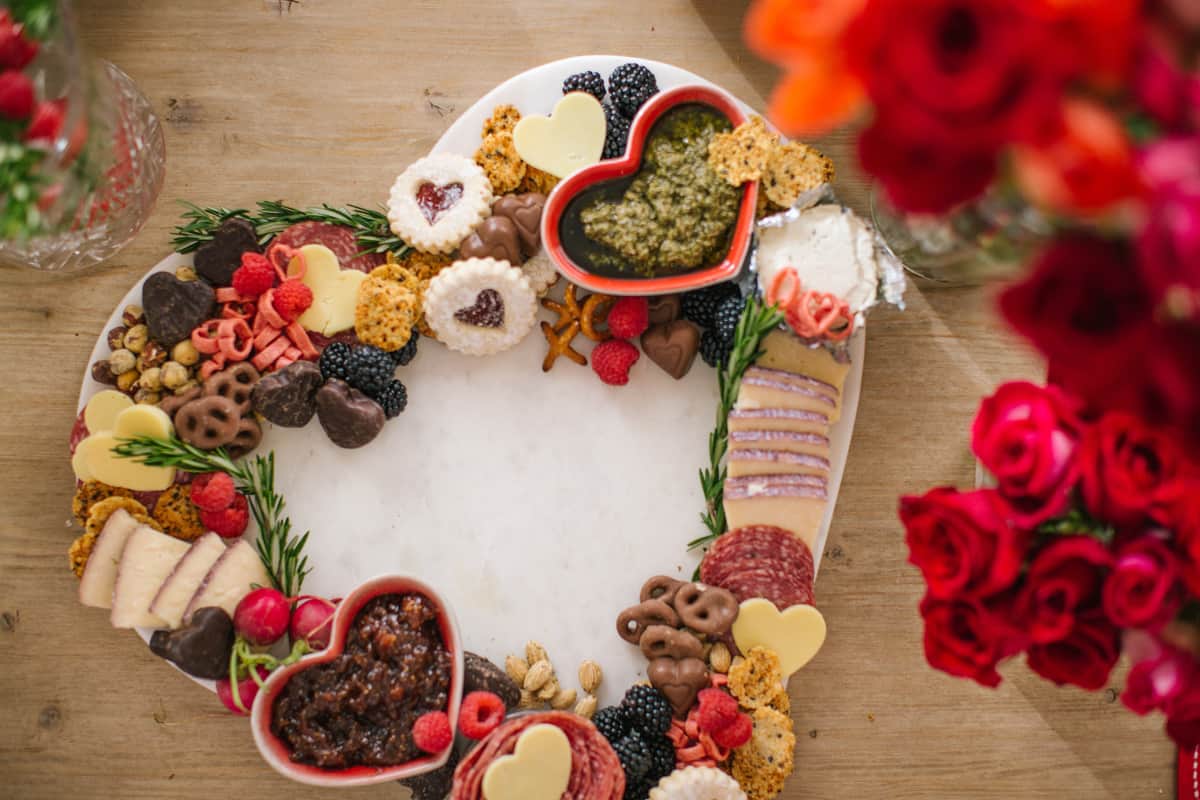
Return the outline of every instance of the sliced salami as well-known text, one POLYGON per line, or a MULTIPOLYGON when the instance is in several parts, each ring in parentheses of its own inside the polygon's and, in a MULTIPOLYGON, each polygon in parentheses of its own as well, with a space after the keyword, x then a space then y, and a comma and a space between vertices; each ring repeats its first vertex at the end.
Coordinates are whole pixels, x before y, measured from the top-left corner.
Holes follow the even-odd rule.
POLYGON ((700 575, 703 582, 720 586, 736 571, 774 565, 783 570, 795 569, 810 576, 814 573, 812 555, 806 544, 798 537, 783 529, 769 526, 750 526, 732 531, 719 538, 706 554, 702 562, 700 575))
POLYGON ((741 602, 756 597, 764 597, 782 610, 793 605, 814 603, 811 574, 805 575, 799 571, 764 568, 756 568, 734 572, 720 585, 731 592, 741 602))
POLYGON ((291 225, 278 234, 273 241, 294 248, 310 244, 320 244, 330 249, 336 256, 342 268, 368 272, 386 261, 386 256, 379 254, 356 255, 361 251, 353 230, 349 227, 317 221, 307 221, 291 225))

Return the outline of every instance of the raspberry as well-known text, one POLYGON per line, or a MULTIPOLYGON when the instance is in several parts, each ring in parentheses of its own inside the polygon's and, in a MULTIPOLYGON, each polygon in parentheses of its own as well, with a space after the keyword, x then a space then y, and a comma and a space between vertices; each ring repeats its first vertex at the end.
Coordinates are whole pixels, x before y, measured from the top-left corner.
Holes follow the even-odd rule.
POLYGON ((252 252, 246 252, 241 255, 241 266, 234 271, 232 278, 232 287, 241 295, 249 297, 257 297, 273 287, 276 275, 274 269, 266 257, 260 254, 252 252))
POLYGON ((752 719, 746 714, 740 712, 733 723, 710 734, 714 742, 723 749, 732 749, 740 747, 750 741, 753 731, 752 719))
POLYGON ((697 725, 700 731, 711 734, 724 729, 735 722, 740 712, 736 699, 719 689, 711 688, 700 691, 697 697, 699 705, 697 720, 697 725))
POLYGON ((293 322, 313 304, 313 295, 312 290, 298 279, 290 279, 281 283, 273 295, 273 305, 277 313, 288 322, 293 322))
POLYGON ((190 500, 200 511, 218 512, 228 508, 235 501, 236 491, 232 478, 226 473, 222 472, 211 472, 196 476, 190 486, 190 500))
POLYGON ((414 744, 422 751, 433 754, 440 753, 448 748, 453 742, 453 735, 449 722, 449 718, 445 712, 438 711, 424 713, 415 721, 412 731, 414 744))
POLYGON ((201 523, 208 529, 225 538, 235 538, 240 536, 245 532, 249 517, 247 500, 242 494, 235 494, 231 506, 214 512, 201 510, 199 515, 201 523))
POLYGON ((468 694, 463 699, 460 711, 458 728, 466 737, 476 740, 484 738, 502 722, 506 713, 506 708, 502 699, 494 693, 485 691, 476 691, 468 694))
POLYGON ((640 351, 628 341, 617 339, 611 339, 600 343, 593 349, 591 367, 605 384, 618 386, 627 384, 629 379, 628 373, 633 364, 640 358, 640 351))
POLYGON ((63 124, 65 112, 65 99, 42 101, 35 107, 31 121, 23 136, 26 141, 43 140, 51 141, 59 135, 63 124))
POLYGON ((642 297, 622 297, 616 301, 609 312, 607 319, 607 323, 609 330, 614 337, 624 339, 633 339, 644 333, 649 326, 649 305, 647 299, 642 297))

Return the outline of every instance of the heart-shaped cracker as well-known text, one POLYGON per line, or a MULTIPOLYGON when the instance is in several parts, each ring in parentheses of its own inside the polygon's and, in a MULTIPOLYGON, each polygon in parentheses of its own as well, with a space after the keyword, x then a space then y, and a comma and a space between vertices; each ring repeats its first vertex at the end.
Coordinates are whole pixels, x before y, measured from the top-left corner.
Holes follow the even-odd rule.
POLYGON ((820 612, 811 605, 794 605, 780 612, 773 603, 763 598, 753 598, 741 603, 739 614, 732 627, 734 641, 744 654, 758 645, 777 652, 785 679, 808 663, 820 649, 826 637, 826 623, 820 612))
POLYGON ((512 754, 497 758, 486 770, 482 783, 482 795, 485 800, 559 800, 569 785, 572 767, 572 753, 569 741, 563 730, 552 724, 538 724, 530 727, 520 735, 512 754))
POLYGON ((571 92, 560 99, 550 117, 533 115, 522 118, 513 130, 513 142, 520 157, 529 164, 553 175, 562 178, 582 168, 599 162, 603 151, 606 129, 605 113, 599 100, 584 92, 571 92))
POLYGON ((169 416, 158 407, 147 405, 123 405, 113 397, 114 392, 107 390, 94 396, 85 409, 85 418, 89 423, 90 435, 78 443, 72 459, 72 467, 79 480, 97 480, 110 485, 137 491, 163 491, 174 482, 175 470, 169 467, 155 467, 116 456, 112 451, 122 440, 143 436, 165 439, 172 437, 174 429, 169 416))
MULTIPOLYGON (((305 245, 299 249, 300 256, 304 259, 305 271, 301 281, 313 291, 313 304, 298 318, 300 323, 305 329, 329 336, 354 328, 359 286, 367 276, 363 273, 353 270, 342 270, 336 255, 324 245, 305 245)), ((291 261, 288 268, 289 276, 299 272, 299 256, 291 261)))

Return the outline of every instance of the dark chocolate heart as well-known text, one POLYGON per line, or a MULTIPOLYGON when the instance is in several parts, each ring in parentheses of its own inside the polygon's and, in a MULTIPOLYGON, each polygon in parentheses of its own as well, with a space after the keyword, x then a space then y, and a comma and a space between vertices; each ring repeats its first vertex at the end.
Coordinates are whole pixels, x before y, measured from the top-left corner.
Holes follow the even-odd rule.
POLYGON ((509 219, 505 217, 492 216, 484 220, 460 245, 460 257, 465 258, 491 258, 506 261, 513 266, 520 266, 523 262, 517 226, 509 219))
POLYGON ((648 297, 649 313, 649 323, 653 325, 668 323, 680 318, 681 314, 681 297, 677 294, 671 294, 648 297))
POLYGON ((321 387, 323 380, 319 367, 311 361, 298 361, 263 377, 255 384, 252 395, 253 408, 267 420, 283 427, 299 428, 307 424, 316 412, 316 392, 321 387))
POLYGON ((492 206, 493 215, 510 219, 515 225, 519 234, 522 249, 527 257, 535 255, 540 247, 540 223, 547 197, 539 192, 505 196, 496 201, 492 206))
POLYGON ((142 293, 142 302, 151 339, 168 348, 189 337, 194 329, 211 317, 215 310, 215 292, 207 282, 201 280, 181 281, 169 272, 156 272, 144 281, 142 293))
POLYGON ((464 651, 464 676, 463 689, 464 695, 476 691, 485 691, 493 693, 500 697, 508 710, 513 711, 520 702, 521 688, 507 674, 504 669, 485 658, 469 651, 464 651))
POLYGON ((366 395, 342 381, 334 379, 328 381, 316 392, 316 403, 318 419, 330 440, 337 446, 349 449, 361 447, 372 441, 382 429, 386 421, 384 410, 380 405, 366 395))
POLYGON ((661 691, 670 703, 677 717, 684 717, 691 708, 700 690, 709 685, 709 675, 707 665, 699 658, 676 659, 669 657, 659 657, 649 662, 646 673, 652 685, 661 691))
POLYGON ((700 339, 700 329, 692 322, 682 319, 651 327, 641 336, 641 345, 643 350, 650 359, 675 379, 681 379, 690 369, 698 351, 700 339))
POLYGON ((463 184, 457 182, 439 186, 431 182, 424 182, 418 187, 416 195, 416 202, 426 220, 431 226, 435 224, 439 218, 459 202, 463 195, 463 184))
POLYGON ((475 302, 472 306, 459 309, 454 314, 455 319, 470 325, 487 328, 497 328, 502 326, 504 322, 504 307, 503 298, 497 290, 488 288, 483 290, 478 294, 475 302))
POLYGON ((245 219, 234 217, 224 221, 214 233, 213 239, 196 250, 193 263, 197 273, 214 285, 221 287, 231 285, 233 272, 240 267, 242 254, 246 252, 261 252, 254 224, 245 219))
POLYGON ((195 611, 187 625, 175 631, 159 630, 154 632, 149 643, 150 649, 157 655, 176 664, 184 672, 197 678, 216 679, 228 676, 230 655, 235 639, 234 625, 228 613, 217 607, 205 607, 195 611))

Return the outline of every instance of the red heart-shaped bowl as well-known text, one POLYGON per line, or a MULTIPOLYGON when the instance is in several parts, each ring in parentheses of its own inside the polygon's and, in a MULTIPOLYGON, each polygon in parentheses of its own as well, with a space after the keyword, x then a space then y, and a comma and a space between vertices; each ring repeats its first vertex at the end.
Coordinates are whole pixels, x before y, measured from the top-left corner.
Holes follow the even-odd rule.
POLYGON ((255 742, 264 759, 279 773, 301 783, 326 787, 362 786, 407 778, 434 770, 446 763, 451 748, 438 756, 425 755, 406 763, 390 767, 357 766, 341 769, 327 769, 291 761, 289 747, 271 732, 271 719, 275 700, 291 677, 304 670, 331 661, 342 653, 350 625, 366 602, 380 595, 418 593, 430 599, 437 609, 443 642, 452 656, 452 673, 447 712, 453 732, 458 718, 464 674, 462 645, 458 625, 451 608, 433 588, 412 577, 400 575, 388 575, 371 579, 354 590, 338 605, 333 618, 330 644, 326 649, 308 656, 271 674, 255 698, 251 714, 251 724, 255 742))
POLYGON ((687 85, 659 93, 646 102, 632 122, 626 153, 623 157, 602 161, 572 173, 559 183, 547 199, 541 223, 541 239, 555 266, 569 281, 592 291, 613 295, 655 295, 690 291, 737 277, 744 263, 751 243, 759 188, 757 182, 749 182, 744 186, 729 250, 721 261, 710 266, 675 275, 645 278, 636 276, 616 277, 596 274, 575 261, 564 245, 561 232, 563 219, 570 203, 581 193, 598 184, 631 176, 639 170, 649 132, 663 114, 680 105, 696 103, 712 107, 728 118, 735 127, 747 120, 746 115, 732 96, 714 87, 702 85, 687 85))

